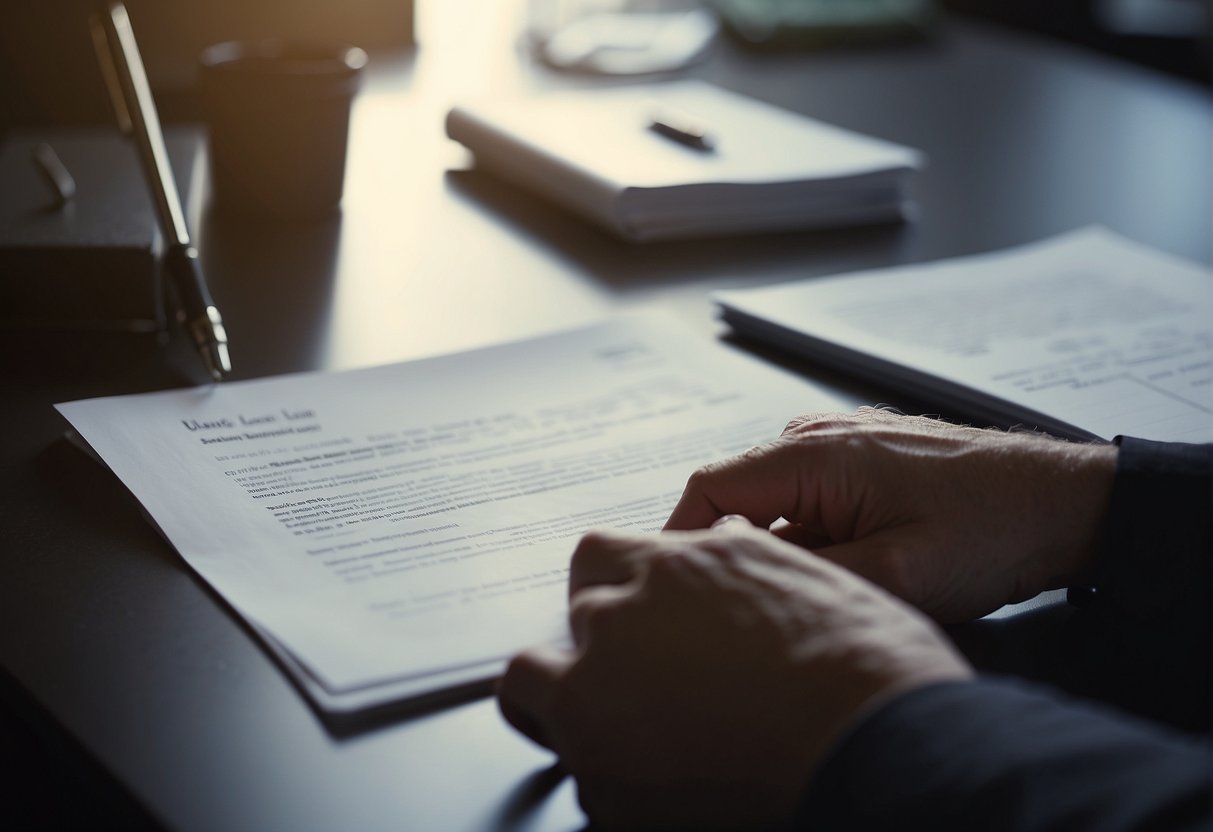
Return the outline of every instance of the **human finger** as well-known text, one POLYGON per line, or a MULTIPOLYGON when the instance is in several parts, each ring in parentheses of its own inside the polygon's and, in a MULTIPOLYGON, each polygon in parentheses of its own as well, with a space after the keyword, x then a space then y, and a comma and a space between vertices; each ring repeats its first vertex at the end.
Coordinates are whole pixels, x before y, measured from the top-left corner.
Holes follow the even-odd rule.
POLYGON ((801 437, 786 437, 752 449, 738 456, 700 468, 691 475, 681 497, 665 525, 666 530, 705 529, 725 514, 740 514, 750 519, 754 525, 765 528, 782 516, 791 520, 803 516, 808 496, 803 472, 813 470, 817 479, 829 464, 829 442, 807 442, 801 437))
POLYGON ((748 531, 752 531, 755 527, 753 523, 743 515, 737 514, 726 514, 713 522, 710 527, 712 530, 724 533, 744 533, 748 531))
POLYGON ((529 649, 515 656, 510 662, 497 687, 498 704, 504 718, 517 730, 538 744, 552 749, 550 730, 553 698, 556 686, 575 658, 568 650, 552 646, 542 646, 529 649))
POLYGON ((600 631, 606 623, 635 592, 635 588, 616 585, 593 585, 580 590, 570 598, 569 609, 569 623, 574 642, 579 647, 584 646, 595 631, 600 631))
POLYGON ((770 531, 775 536, 787 542, 808 550, 816 550, 834 543, 829 536, 822 531, 801 523, 785 523, 781 525, 777 523, 770 531))
POLYGON ((875 535, 864 539, 819 547, 814 550, 817 555, 882 588, 930 614, 937 613, 931 606, 931 600, 926 595, 926 588, 931 582, 927 575, 932 568, 928 558, 912 560, 906 556, 904 543, 899 545, 888 540, 887 535, 875 535))
POLYGON ((583 536, 574 551, 570 562, 569 593, 570 598, 586 587, 601 584, 618 584, 628 582, 636 576, 650 546, 650 541, 644 537, 604 531, 591 531, 583 536))

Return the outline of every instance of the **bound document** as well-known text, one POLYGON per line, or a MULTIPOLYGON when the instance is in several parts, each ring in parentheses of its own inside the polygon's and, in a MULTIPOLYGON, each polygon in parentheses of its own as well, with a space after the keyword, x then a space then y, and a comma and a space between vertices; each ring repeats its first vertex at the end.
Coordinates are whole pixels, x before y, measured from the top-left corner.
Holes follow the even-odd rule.
POLYGON ((628 240, 640 241, 824 227, 901 220, 910 208, 906 187, 911 173, 922 165, 922 155, 915 150, 825 124, 700 82, 679 82, 621 89, 570 92, 470 103, 453 108, 446 118, 447 135, 471 149, 477 166, 534 192, 628 240))
POLYGON ((1119 434, 1166 441, 1213 442, 1213 276, 1207 266, 1187 262, 1099 229, 1088 229, 1010 251, 935 263, 716 294, 724 318, 739 332, 904 391, 920 403, 986 422, 1036 428, 1067 437, 1109 439, 1119 434))

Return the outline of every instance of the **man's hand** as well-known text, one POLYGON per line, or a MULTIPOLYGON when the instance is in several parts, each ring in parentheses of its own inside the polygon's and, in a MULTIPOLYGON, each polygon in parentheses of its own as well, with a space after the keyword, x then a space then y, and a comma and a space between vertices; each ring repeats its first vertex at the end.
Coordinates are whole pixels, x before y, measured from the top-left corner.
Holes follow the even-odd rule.
POLYGON ((815 767, 832 743, 866 710, 887 697, 934 681, 969 678, 971 670, 928 620, 892 596, 851 573, 736 518, 726 518, 712 531, 645 536, 587 535, 573 555, 570 582, 570 622, 576 649, 536 648, 515 657, 501 683, 499 697, 503 714, 517 729, 556 752, 578 783, 580 800, 590 817, 603 828, 757 829, 790 816, 815 767))
POLYGON ((724 514, 741 514, 764 528, 782 518, 790 523, 777 533, 878 583, 945 623, 967 620, 1075 579, 1090 565, 1115 473, 1115 446, 1069 443, 1032 435, 957 427, 926 418, 900 416, 865 407, 853 416, 807 416, 791 422, 779 440, 695 472, 665 528, 675 530, 706 528, 724 514))

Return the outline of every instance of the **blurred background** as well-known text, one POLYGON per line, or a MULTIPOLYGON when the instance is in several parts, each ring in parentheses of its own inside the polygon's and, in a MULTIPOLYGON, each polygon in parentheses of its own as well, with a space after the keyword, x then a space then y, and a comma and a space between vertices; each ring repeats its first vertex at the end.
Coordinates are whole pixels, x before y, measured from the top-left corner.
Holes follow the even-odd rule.
MULTIPOLYGON (((367 48, 373 58, 407 53, 412 47, 442 49, 438 37, 428 37, 427 30, 457 38, 460 27, 483 27, 486 18, 503 19, 497 0, 463 3, 421 0, 416 10, 410 0, 346 0, 340 4, 321 0, 127 0, 164 120, 196 120, 199 116, 196 88, 198 52, 206 45, 225 40, 273 37, 344 42, 367 48)), ((11 0, 0 5, 0 133, 14 125, 104 122, 111 118, 89 39, 87 18, 94 0, 11 0)), ((944 8, 1073 42, 1206 85, 1210 83, 1209 4, 1203 0, 1021 0, 1012 4, 995 0, 944 0, 944 8)), ((868 0, 718 0, 708 5, 724 12, 786 16, 798 6, 836 7, 868 0)), ((570 7, 603 7, 603 0, 530 0, 531 15, 567 12, 570 7)), ((755 48, 831 48, 819 39, 775 38, 755 48)), ((505 30, 499 33, 502 44, 513 44, 523 33, 505 30)), ((650 0, 630 5, 650 9, 663 7, 662 0, 650 0)))
MULTIPOLYGON (((408 48, 414 41, 412 4, 407 0, 346 0, 338 4, 324 0, 127 0, 126 4, 164 120, 197 118, 197 57, 204 47, 220 41, 283 38, 292 40, 348 43, 379 52, 408 48)), ((28 124, 65 124, 109 121, 108 101, 90 39, 88 20, 97 0, 10 0, 0 5, 0 128, 28 124)))

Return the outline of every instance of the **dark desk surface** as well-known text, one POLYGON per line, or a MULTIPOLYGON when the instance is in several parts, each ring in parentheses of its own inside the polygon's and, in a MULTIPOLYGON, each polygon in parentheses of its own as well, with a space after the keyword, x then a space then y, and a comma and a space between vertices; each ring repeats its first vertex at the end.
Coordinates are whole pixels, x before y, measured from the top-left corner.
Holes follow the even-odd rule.
MULTIPOLYGON (((1170 252, 1210 260, 1213 111, 1206 91, 1061 46, 953 21, 927 46, 816 55, 743 53, 725 43, 697 75, 833 122, 922 148, 931 161, 916 183, 922 217, 906 226, 632 247, 617 242, 537 201, 461 169, 466 156, 442 138, 441 113, 455 96, 503 89, 592 83, 555 78, 520 60, 495 11, 477 23, 452 19, 422 30, 419 55, 382 68, 356 106, 344 213, 330 223, 264 231, 205 215, 200 237, 214 292, 225 311, 239 377, 399 360, 477 345, 640 305, 667 308, 711 335, 718 332, 706 291, 982 251, 1098 222, 1170 252)), ((583 823, 568 782, 552 786, 542 773, 550 759, 505 728, 491 700, 475 701, 345 738, 328 733, 250 635, 153 532, 119 484, 60 440, 65 425, 49 408, 54 401, 180 385, 196 372, 180 343, 159 351, 143 340, 113 336, 19 338, 0 335, 4 389, 0 445, 0 662, 24 697, 161 822, 184 829, 576 829, 583 823)))

